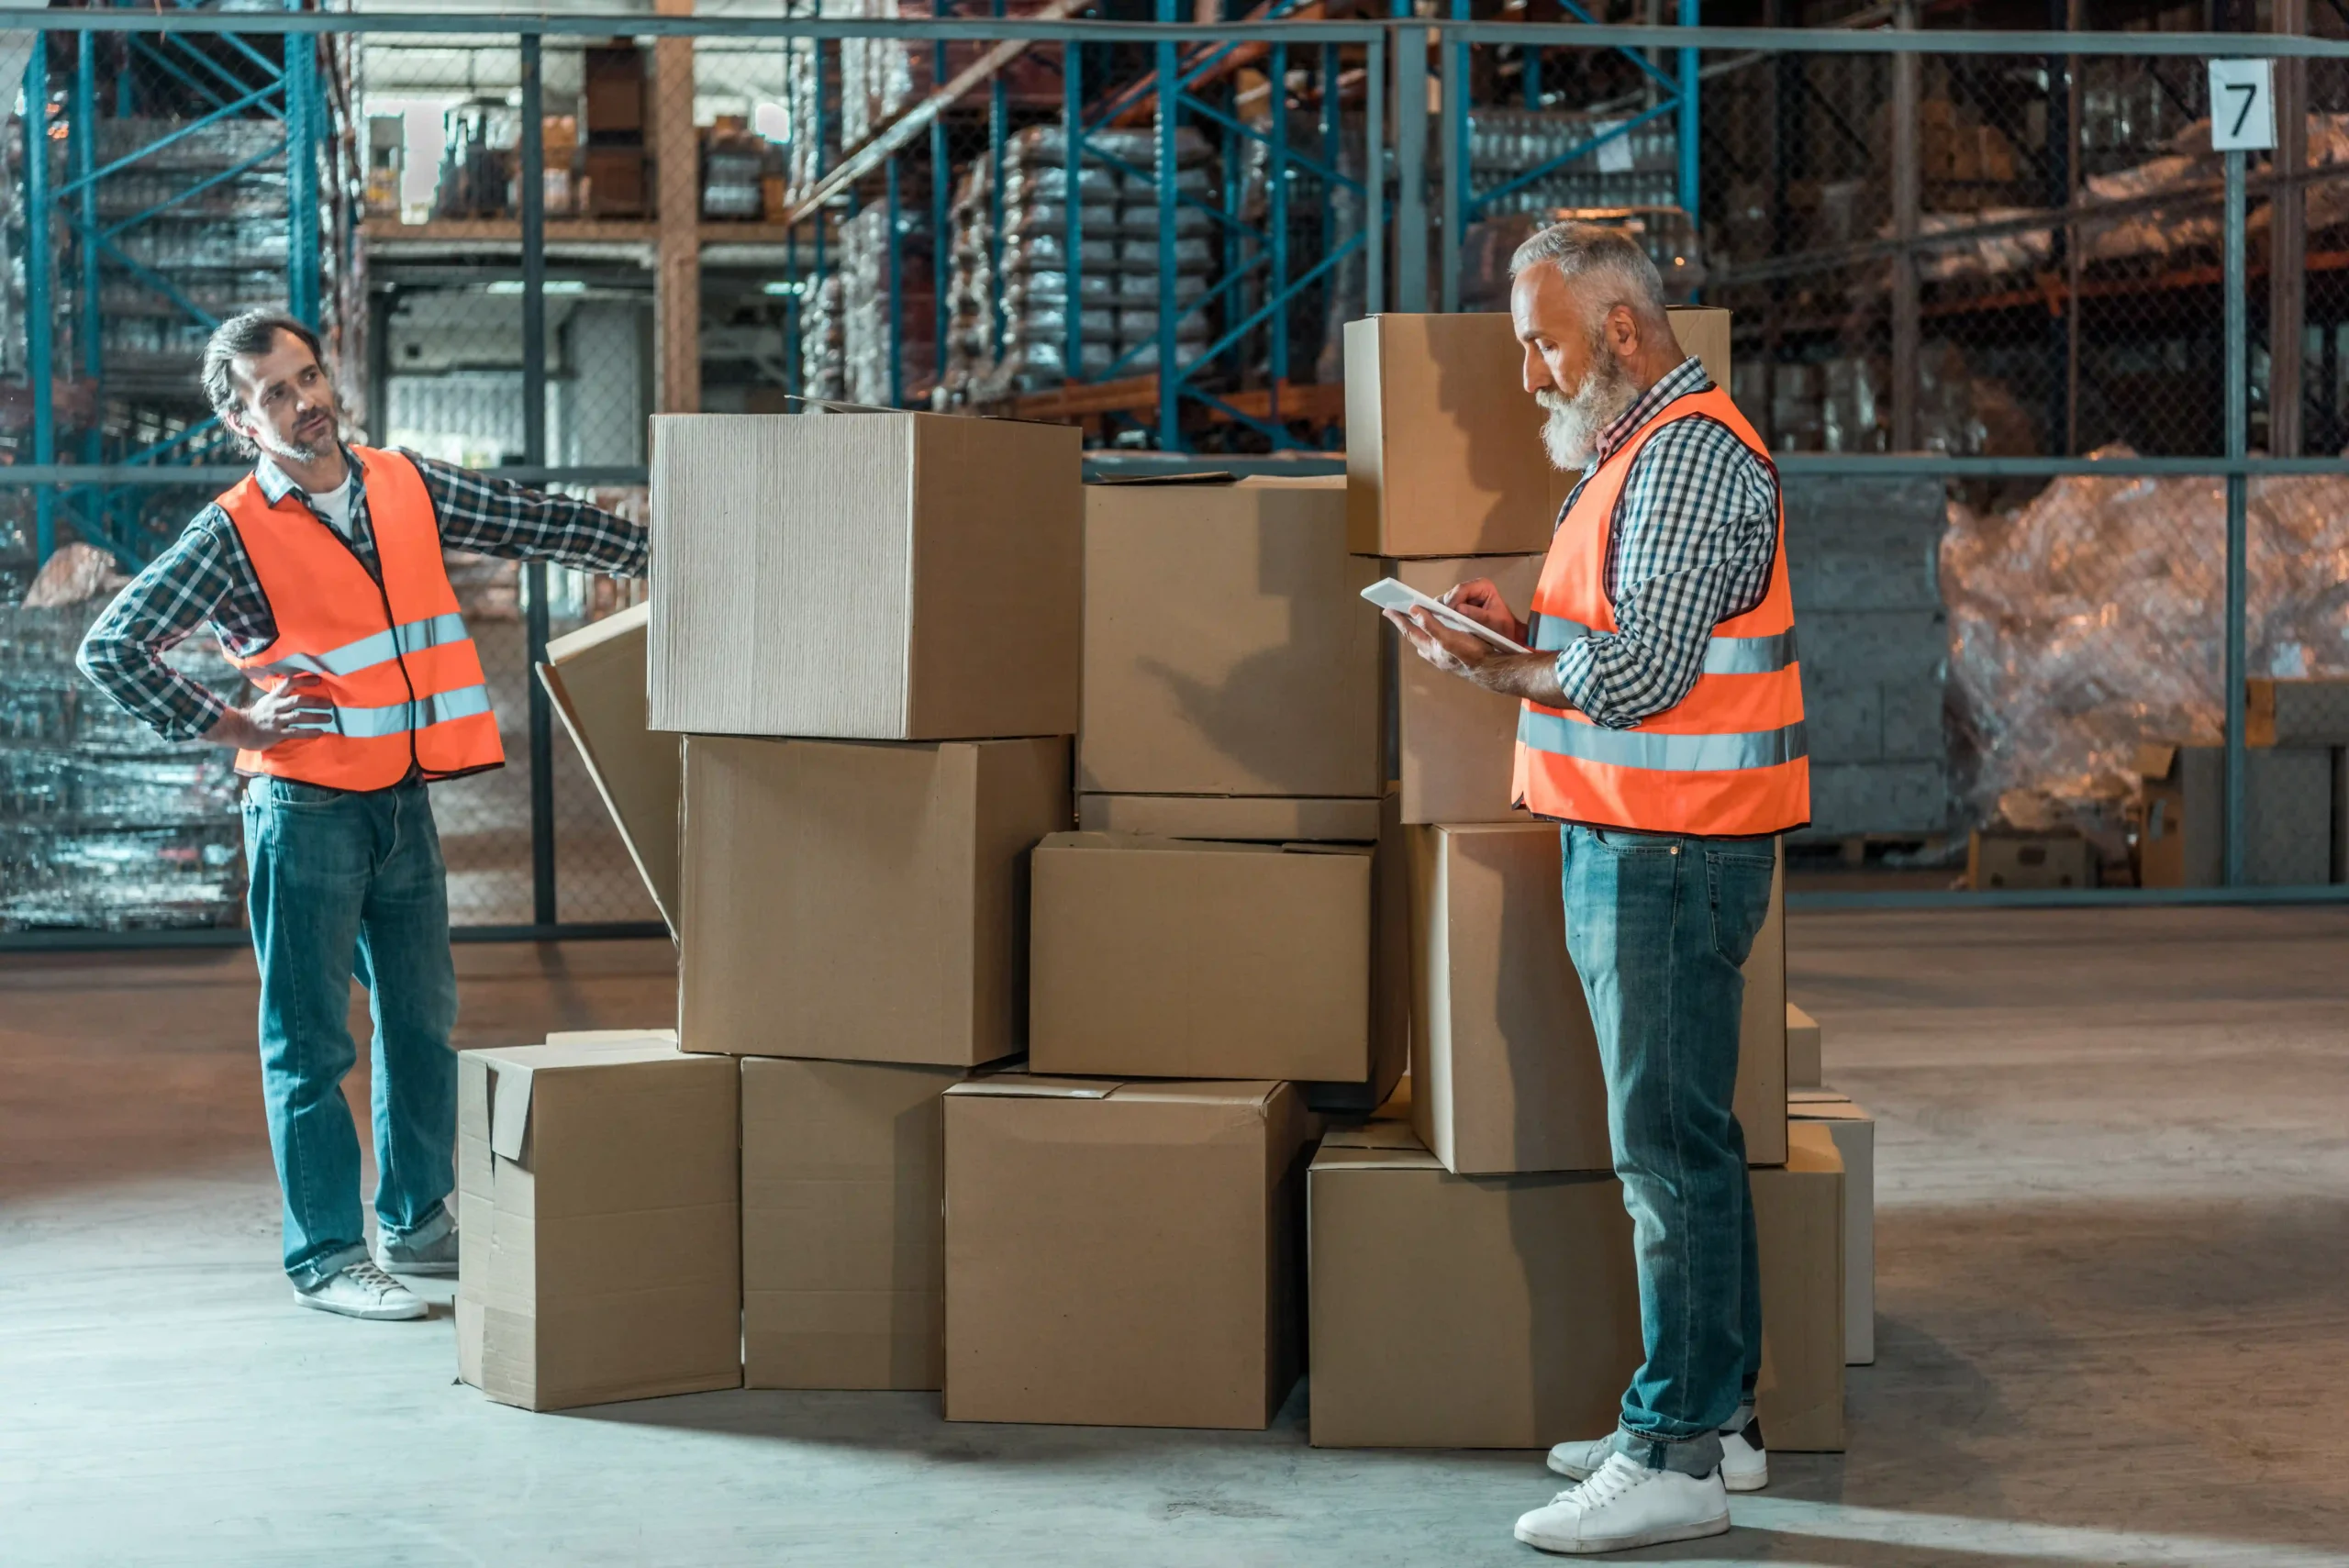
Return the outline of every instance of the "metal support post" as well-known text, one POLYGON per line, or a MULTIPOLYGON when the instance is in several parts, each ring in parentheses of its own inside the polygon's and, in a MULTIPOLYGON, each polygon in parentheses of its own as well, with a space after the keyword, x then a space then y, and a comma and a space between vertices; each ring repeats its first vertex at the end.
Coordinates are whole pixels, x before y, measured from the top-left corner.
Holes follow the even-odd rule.
MULTIPOLYGON (((535 33, 520 37, 520 150, 519 188, 522 276, 522 390, 523 463, 534 467, 546 466, 546 337, 544 278, 544 170, 541 40, 535 33)), ((545 927, 557 921, 552 719, 550 699, 541 683, 534 678, 528 682, 531 868, 534 922, 545 927)), ((533 673, 545 662, 550 623, 548 567, 543 562, 531 562, 524 569, 527 660, 533 673)))
MULTIPOLYGON (((1442 207, 1441 309, 1446 313, 1458 312, 1460 305, 1462 251, 1470 206, 1469 173, 1466 154, 1468 139, 1467 46, 1446 35, 1442 44, 1439 138, 1442 207)), ((1468 18, 1468 0, 1452 0, 1452 15, 1462 21, 1468 18)))
MULTIPOLYGON (((1008 99, 1006 83, 1000 72, 990 81, 988 127, 988 198, 990 217, 989 242, 991 293, 994 299, 991 344, 992 352, 999 361, 1003 353, 1007 324, 1002 304, 1004 200, 1003 195, 1004 167, 1008 129, 1008 99)), ((1005 0, 991 0, 991 16, 1000 18, 1006 15, 1005 0)))
MULTIPOLYGON (((1318 144, 1324 166, 1333 173, 1342 172, 1345 166, 1341 95, 1341 65, 1338 45, 1322 45, 1319 50, 1318 144)), ((1319 247, 1315 255, 1327 257, 1336 245, 1336 209, 1341 191, 1326 174, 1320 183, 1319 247)), ((1325 280, 1325 294, 1338 290, 1340 280, 1334 272, 1325 280)), ((1375 166, 1375 156, 1365 167, 1365 179, 1375 166)), ((1377 96, 1375 88, 1368 96, 1377 96)))
POLYGON ((1542 50, 1537 46, 1528 45, 1521 48, 1521 72, 1525 107, 1535 111, 1542 107, 1543 92, 1542 74, 1542 50))
MULTIPOLYGON (((950 359, 952 303, 948 282, 952 272, 951 202, 952 172, 943 115, 932 117, 928 132, 931 192, 930 209, 935 349, 935 386, 944 388, 950 359)), ((947 45, 941 39, 933 46, 932 87, 944 83, 948 71, 947 45)))
MULTIPOLYGON (((2270 192, 2268 345, 2269 353, 2267 452, 2274 456, 2299 456, 2304 449, 2307 209, 2305 186, 2278 182, 2270 192)), ((2274 62, 2277 138, 2270 168, 2278 176, 2299 176, 2306 171, 2308 161, 2309 62, 2305 60, 2287 57, 2274 62)), ((2302 34, 2308 32, 2307 0, 2274 0, 2271 27, 2278 34, 2302 34)))
POLYGON ((1073 384, 1083 380, 1081 182, 1085 128, 1084 124, 1081 42, 1071 39, 1063 47, 1064 249, 1064 381, 1073 384))
POLYGON ((320 327, 319 191, 317 128, 318 117, 317 39, 305 33, 285 37, 284 70, 287 175, 287 282, 289 312, 315 330, 320 327))
MULTIPOLYGON (((1890 58, 1893 73, 1890 141, 1894 230, 1903 248, 1893 260, 1891 344, 1892 408, 1891 446, 1896 452, 1918 450, 1921 337, 1918 272, 1913 246, 1920 228, 1921 191, 1919 133, 1920 61, 1915 52, 1904 51, 1890 58)), ((1902 33, 1916 30, 1918 0, 1895 0, 1894 27, 1902 33)))
POLYGON ((1270 339, 1267 359, 1271 423, 1280 424, 1280 389, 1288 373, 1293 302, 1287 301, 1289 227, 1288 106, 1288 51, 1286 44, 1275 44, 1271 49, 1270 99, 1271 111, 1267 206, 1270 248, 1270 298, 1279 302, 1269 321, 1270 339))
MULTIPOLYGON (((2226 475, 2225 684, 2223 882, 2229 888, 2243 885, 2245 802, 2244 723, 2246 700, 2247 476, 2239 471, 2226 475)), ((2224 152, 2225 188, 2223 237, 2226 453, 2231 462, 2239 462, 2247 455, 2248 433, 2245 153, 2239 150, 2224 152)))
MULTIPOLYGON (((825 154, 826 119, 824 106, 825 87, 823 39, 811 38, 807 42, 812 53, 813 102, 811 107, 811 134, 813 145, 812 184, 819 185, 826 172, 825 154)), ((808 275, 808 292, 819 290, 824 277, 826 262, 826 218, 821 205, 813 213, 815 230, 812 244, 812 267, 808 275)))
MULTIPOLYGON (((1171 452, 1182 449, 1176 360, 1176 258, 1175 237, 1178 187, 1179 60, 1175 42, 1163 39, 1155 45, 1156 142, 1155 177, 1159 227, 1159 277, 1157 325, 1159 447, 1171 452)), ((1177 0, 1157 0, 1157 17, 1161 22, 1178 22, 1177 0)))
MULTIPOLYGON (((1694 47, 1683 47, 1677 50, 1677 185, 1679 203, 1693 228, 1701 233, 1699 134, 1699 50, 1694 47)), ((1700 25, 1700 0, 1679 0, 1678 25, 1693 29, 1700 25)))
MULTIPOLYGON (((24 83, 25 178, 27 221, 26 274, 28 378, 32 406, 34 461, 44 465, 55 462, 51 195, 47 132, 48 116, 47 34, 35 31, 24 83)), ((44 484, 36 491, 35 566, 45 562, 56 549, 53 489, 44 484)))
MULTIPOLYGON (((1394 88, 1397 121, 1394 131, 1397 190, 1395 218, 1397 307, 1405 312, 1424 312, 1429 308, 1428 272, 1429 224, 1426 199, 1426 176, 1430 32, 1424 27, 1397 29, 1392 35, 1396 50, 1394 88)), ((1407 17, 1412 15, 1410 0, 1393 0, 1394 15, 1407 17)))
POLYGON ((885 270, 887 295, 886 350, 889 359, 887 376, 888 404, 894 407, 904 407, 906 400, 903 370, 903 328, 904 317, 903 264, 901 237, 901 185, 898 156, 893 154, 885 160, 885 270))
POLYGON ((1389 69, 1385 34, 1372 37, 1366 48, 1364 104, 1365 117, 1364 176, 1364 313, 1374 315, 1386 309, 1387 268, 1386 190, 1386 167, 1384 84, 1389 69))

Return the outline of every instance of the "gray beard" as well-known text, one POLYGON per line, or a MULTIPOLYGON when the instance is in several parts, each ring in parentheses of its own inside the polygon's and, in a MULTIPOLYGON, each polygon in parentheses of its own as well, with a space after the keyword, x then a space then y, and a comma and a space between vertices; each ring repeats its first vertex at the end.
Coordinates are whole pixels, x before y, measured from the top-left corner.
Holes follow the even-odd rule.
POLYGON ((1536 393, 1537 402, 1547 413, 1542 434, 1547 454, 1554 468, 1575 471, 1588 467, 1600 434, 1636 400, 1637 391, 1629 377, 1610 357, 1596 358, 1580 386, 1569 397, 1550 387, 1536 393))
POLYGON ((317 445, 312 445, 280 439, 272 433, 264 434, 256 442, 262 451, 273 459, 306 464, 320 461, 336 448, 340 428, 339 419, 325 439, 317 445))

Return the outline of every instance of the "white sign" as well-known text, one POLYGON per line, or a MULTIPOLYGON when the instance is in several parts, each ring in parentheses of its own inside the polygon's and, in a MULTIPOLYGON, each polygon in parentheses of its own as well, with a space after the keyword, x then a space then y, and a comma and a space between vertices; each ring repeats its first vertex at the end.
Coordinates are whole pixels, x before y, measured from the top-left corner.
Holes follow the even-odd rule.
POLYGON ((2265 59, 2227 59, 2208 61, 2213 150, 2218 151, 2274 150, 2277 140, 2273 61, 2265 59))

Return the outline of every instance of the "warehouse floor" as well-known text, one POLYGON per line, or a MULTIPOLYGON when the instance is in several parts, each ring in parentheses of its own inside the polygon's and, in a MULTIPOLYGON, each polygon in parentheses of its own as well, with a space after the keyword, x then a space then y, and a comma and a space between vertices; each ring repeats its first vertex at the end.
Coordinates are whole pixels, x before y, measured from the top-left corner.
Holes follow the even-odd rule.
MULTIPOLYGON (((258 1104, 249 958, 214 953, 0 959, 0 1561, 9 1564, 570 1563, 1471 1564, 1533 1562, 1508 1525, 1553 1490, 1535 1455, 1320 1452, 1304 1445, 1300 1397, 1269 1434, 944 1426, 930 1396, 717 1394, 540 1417, 494 1406, 455 1383, 450 1320, 373 1326, 296 1310, 276 1269, 276 1204, 258 1104)), ((1737 1502, 1731 1536, 1630 1560, 1846 1564, 2122 1563, 2349 1568, 2349 909, 1797 917, 1791 990, 1826 1026, 1829 1076, 1880 1117, 1879 1364, 1852 1373, 1850 1456, 1779 1456, 1769 1493, 1737 1502)), ((666 944, 462 949, 465 1044, 532 1039, 548 1028, 656 1021, 674 996, 666 944)))

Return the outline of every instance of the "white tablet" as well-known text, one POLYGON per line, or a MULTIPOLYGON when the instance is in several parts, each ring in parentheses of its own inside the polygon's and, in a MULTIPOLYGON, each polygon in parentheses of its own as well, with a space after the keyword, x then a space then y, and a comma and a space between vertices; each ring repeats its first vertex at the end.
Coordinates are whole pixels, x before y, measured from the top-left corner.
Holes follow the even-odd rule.
POLYGON ((1479 638, 1509 653, 1523 654, 1532 651, 1438 600, 1390 577, 1379 580, 1362 590, 1360 595, 1379 608, 1407 614, 1416 607, 1456 629, 1479 638))

